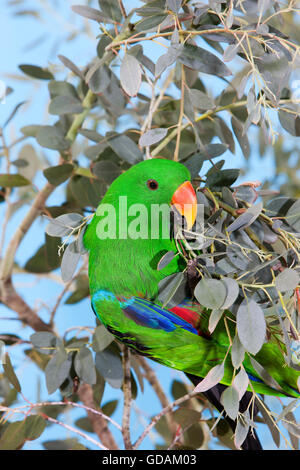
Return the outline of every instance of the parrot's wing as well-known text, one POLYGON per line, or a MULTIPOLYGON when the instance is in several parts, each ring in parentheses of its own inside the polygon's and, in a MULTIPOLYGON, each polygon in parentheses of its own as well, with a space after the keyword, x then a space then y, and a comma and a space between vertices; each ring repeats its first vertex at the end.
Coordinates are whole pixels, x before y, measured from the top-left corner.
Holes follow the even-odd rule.
POLYGON ((172 309, 167 309, 143 298, 136 297, 132 297, 129 299, 120 299, 120 305, 125 315, 133 320, 138 324, 144 326, 157 329, 162 329, 166 331, 172 331, 178 326, 197 335, 199 333, 195 327, 195 317, 199 315, 185 307, 185 304, 178 305, 172 309))
MULTIPOLYGON (((211 336, 206 328, 207 318, 207 312, 201 312, 201 306, 188 299, 184 302, 170 309, 164 308, 158 304, 137 296, 127 297, 118 296, 106 290, 98 290, 92 297, 92 306, 97 316, 114 335, 134 348, 141 353, 146 353, 155 360, 166 365, 203 378, 216 365, 224 361, 225 367, 225 373, 221 383, 226 386, 232 383, 233 369, 230 357, 227 353, 229 346, 228 333, 220 321, 211 336)), ((268 385, 254 368, 248 355, 244 359, 243 366, 251 381, 251 385, 257 393, 261 393, 279 396, 288 396, 299 397, 297 386, 299 372, 289 367, 284 367, 284 358, 279 352, 276 344, 266 343, 254 358, 280 386, 268 385)), ((235 331, 235 326, 233 322, 231 336, 233 338, 235 331)))

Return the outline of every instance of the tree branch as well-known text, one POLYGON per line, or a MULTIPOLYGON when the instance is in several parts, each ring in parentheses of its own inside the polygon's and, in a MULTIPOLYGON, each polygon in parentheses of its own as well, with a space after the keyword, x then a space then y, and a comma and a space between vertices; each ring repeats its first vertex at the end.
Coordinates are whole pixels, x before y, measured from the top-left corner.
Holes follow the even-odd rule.
MULTIPOLYGON (((147 379, 149 383, 152 387, 156 394, 160 402, 163 408, 169 407, 170 403, 163 389, 160 384, 159 380, 158 380, 154 371, 149 365, 147 361, 144 357, 141 356, 136 358, 144 370, 147 379)), ((178 427, 178 425, 168 413, 166 416, 166 420, 171 431, 175 437, 178 427)))
POLYGON ((163 389, 160 384, 159 380, 158 380, 154 371, 149 365, 144 357, 140 356, 137 356, 136 358, 144 370, 147 380, 154 390, 163 408, 169 405, 169 401, 166 395, 165 394, 163 389))
POLYGON ((127 16, 126 11, 124 6, 122 0, 118 0, 119 6, 121 10, 123 16, 126 20, 127 16))
POLYGON ((48 182, 44 187, 37 195, 30 209, 25 217, 17 229, 8 246, 6 250, 6 253, 2 260, 0 274, 0 281, 4 282, 8 280, 11 276, 13 269, 14 261, 17 250, 21 242, 36 218, 37 218, 43 208, 46 201, 52 192, 54 191, 55 187, 48 182))
POLYGON ((22 298, 16 291, 12 283, 11 278, 9 278, 1 282, 1 302, 5 305, 10 309, 14 311, 18 314, 20 320, 26 325, 31 327, 35 331, 52 331, 51 326, 44 322, 37 314, 22 298))
POLYGON ((130 421, 131 399, 131 384, 130 361, 130 351, 125 345, 123 348, 123 365, 124 377, 123 386, 124 404, 123 411, 122 428, 122 432, 124 441, 125 449, 130 450, 132 449, 132 445, 130 435, 130 421))
POLYGON ((195 397, 195 396, 199 395, 199 392, 197 392, 193 391, 189 393, 178 399, 164 408, 164 409, 153 418, 151 422, 146 428, 138 439, 133 446, 133 449, 136 450, 144 439, 159 420, 168 413, 174 410, 175 407, 190 399, 195 397))
POLYGON ((103 450, 110 450, 97 441, 89 436, 85 433, 63 422, 42 413, 41 416, 46 420, 55 424, 57 424, 72 432, 73 432, 79 435, 93 444, 99 448, 103 450))
MULTIPOLYGON (((108 450, 107 448, 97 441, 78 429, 75 428, 54 418, 53 418, 42 412, 41 411, 40 416, 44 418, 45 420, 61 426, 70 431, 75 433, 79 435, 93 444, 99 448, 103 450, 108 450)), ((8 415, 10 413, 17 414, 19 413, 25 415, 26 418, 30 412, 36 405, 33 405, 29 410, 18 408, 14 409, 4 406, 0 405, 0 411, 2 411, 8 415)))
MULTIPOLYGON (((98 436, 101 441, 105 447, 110 450, 118 450, 119 448, 108 427, 106 419, 101 416, 97 415, 93 412, 88 410, 87 413, 89 419, 92 425, 94 431, 98 436)), ((91 408, 97 410, 97 407, 95 406, 92 387, 88 384, 84 384, 80 386, 78 391, 78 395, 80 399, 86 407, 91 408)))

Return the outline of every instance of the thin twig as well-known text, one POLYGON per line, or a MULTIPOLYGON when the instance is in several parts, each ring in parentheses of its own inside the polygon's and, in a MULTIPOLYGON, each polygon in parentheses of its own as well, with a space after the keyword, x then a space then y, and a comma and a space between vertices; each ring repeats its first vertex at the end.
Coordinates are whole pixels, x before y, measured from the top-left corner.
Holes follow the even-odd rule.
MULTIPOLYGON (((31 409, 32 408, 36 408, 50 406, 70 406, 79 408, 83 409, 88 412, 90 412, 103 418, 108 421, 118 429, 121 431, 122 429, 120 425, 115 421, 111 418, 103 413, 101 410, 97 410, 94 408, 87 406, 83 404, 74 402, 67 400, 65 401, 61 401, 41 402, 33 404, 30 404, 31 409)), ((17 408, 19 409, 28 407, 29 405, 24 405, 20 407, 17 408)))
POLYGON ((139 362, 145 373, 145 376, 149 383, 151 385, 155 392, 161 404, 164 408, 168 406, 170 403, 159 381, 156 376, 155 372, 154 371, 147 362, 145 358, 141 356, 137 356, 136 358, 138 362, 139 362))
POLYGON ((181 92, 180 109, 177 129, 176 145, 174 153, 174 158, 173 156, 174 161, 178 161, 179 159, 179 151, 181 138, 182 124, 183 117, 184 113, 184 97, 185 77, 184 67, 182 64, 181 69, 181 92))
POLYGON ((52 311, 51 311, 49 324, 52 326, 53 326, 54 318, 55 315, 57 310, 58 309, 63 297, 64 297, 65 293, 67 292, 74 281, 81 273, 87 266, 87 260, 85 260, 84 264, 83 264, 74 278, 73 278, 68 282, 67 282, 65 286, 57 298, 56 303, 52 311))
POLYGON ((57 298, 55 305, 51 312, 49 324, 52 326, 53 326, 54 320, 55 315, 58 308, 65 294, 69 289, 74 280, 73 277, 65 286, 57 298))
MULTIPOLYGON (((143 32, 139 33, 132 37, 124 39, 117 41, 115 39, 114 44, 108 45, 105 50, 108 51, 112 49, 112 48, 116 48, 120 46, 125 43, 132 43, 144 41, 150 41, 160 37, 168 37, 172 35, 174 31, 170 31, 166 32, 161 32, 148 36, 138 37, 139 34, 143 34, 143 32)), ((202 30, 197 31, 187 30, 180 30, 180 34, 187 36, 188 38, 194 36, 199 36, 207 34, 216 33, 224 34, 225 29, 217 28, 202 30)), ((245 34, 256 33, 256 30, 230 30, 227 29, 226 32, 233 35, 238 34, 245 34)))
POLYGON ((190 399, 195 397, 195 396, 199 395, 199 392, 191 391, 193 392, 191 392, 176 400, 163 409, 163 410, 154 417, 151 422, 143 432, 141 435, 133 445, 133 449, 136 450, 158 421, 164 416, 168 413, 174 410, 175 407, 190 399))
MULTIPOLYGON (((152 125, 152 121, 154 112, 155 102, 156 101, 155 96, 155 89, 156 81, 151 82, 147 75, 145 75, 150 87, 151 87, 151 97, 148 114, 147 115, 143 124, 141 128, 141 136, 146 131, 150 130, 152 125)), ((146 159, 152 158, 150 156, 150 146, 146 146, 146 159)))
POLYGON ((70 431, 75 433, 79 435, 99 448, 103 450, 109 450, 108 448, 103 445, 98 441, 89 436, 85 433, 75 428, 56 419, 48 416, 43 413, 42 416, 48 421, 59 425, 70 431))
POLYGON ((4 282, 9 279, 12 273, 14 262, 16 252, 21 242, 36 218, 37 218, 43 208, 46 201, 52 192, 54 191, 55 187, 48 182, 44 187, 37 195, 30 209, 25 217, 17 229, 9 244, 7 248, 1 264, 0 277, 0 281, 4 282))
POLYGON ((118 0, 119 6, 121 11, 124 18, 126 19, 127 17, 126 11, 124 6, 122 0, 118 0))
MULTIPOLYGON (((65 428, 66 429, 79 435, 99 448, 103 450, 109 450, 99 442, 94 439, 83 432, 61 421, 51 417, 41 411, 40 416, 47 421, 51 422, 65 428)), ((36 405, 31 404, 26 406, 27 409, 29 406, 29 410, 25 409, 25 407, 14 408, 14 409, 4 406, 0 405, 0 410, 6 413, 8 418, 10 414, 24 414, 27 418, 31 411, 36 405)))
POLYGON ((98 436, 104 446, 111 450, 118 450, 119 448, 113 436, 108 427, 106 417, 99 414, 100 410, 96 406, 94 402, 93 390, 91 386, 87 384, 82 384, 78 391, 78 395, 80 399, 84 404, 87 411, 88 417, 92 425, 94 431, 98 436), (99 413, 95 413, 96 410, 99 413))
MULTIPOLYGON (((177 136, 178 132, 181 132, 187 128, 191 125, 190 120, 180 126, 176 126, 168 136, 163 139, 161 143, 152 151, 152 156, 156 156, 177 136)), ((222 111, 244 106, 247 104, 246 100, 235 103, 231 103, 228 105, 219 107, 208 111, 199 116, 195 119, 195 123, 205 119, 209 118, 215 114, 222 111)))
MULTIPOLYGON (((11 203, 10 198, 11 192, 11 188, 6 188, 4 198, 5 196, 5 201, 7 206, 6 208, 4 220, 2 225, 2 229, 0 245, 0 257, 4 246, 6 231, 7 226, 11 213, 11 203)), ((0 130, 0 134, 3 146, 2 149, 3 149, 3 153, 6 159, 6 173, 9 174, 10 172, 10 154, 9 147, 7 146, 5 137, 1 128, 0 130)))

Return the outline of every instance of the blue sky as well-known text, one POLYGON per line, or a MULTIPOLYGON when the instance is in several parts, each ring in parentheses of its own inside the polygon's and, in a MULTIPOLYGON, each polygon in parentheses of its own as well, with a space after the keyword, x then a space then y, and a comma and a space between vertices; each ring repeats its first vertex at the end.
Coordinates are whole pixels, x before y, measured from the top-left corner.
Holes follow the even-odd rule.
MULTIPOLYGON (((69 9, 69 4, 81 2, 56 2, 58 7, 46 12, 41 9, 44 22, 40 23, 28 16, 15 17, 11 15, 12 10, 7 7, 2 10, 0 20, 0 36, 2 45, 0 55, 0 79, 15 90, 8 98, 5 104, 0 104, 0 124, 4 121, 17 103, 30 99, 30 104, 22 107, 12 125, 7 132, 7 138, 20 135, 18 128, 30 124, 48 124, 53 122, 53 118, 45 110, 48 99, 47 82, 41 81, 26 81, 18 69, 18 65, 24 63, 58 68, 58 77, 64 79, 66 73, 56 56, 62 53, 82 67, 94 56, 96 42, 92 36, 97 34, 96 23, 90 22, 91 38, 81 35, 79 39, 69 43, 64 40, 68 34, 72 33, 73 25, 82 24, 69 9), (57 10, 62 13, 64 21, 58 20, 57 10), (12 78, 17 74, 23 79, 19 80, 12 78), (29 48, 35 41, 37 41, 35 47, 29 48)), ((15 286, 33 308, 43 304, 40 313, 46 322, 49 318, 48 307, 54 307, 57 297, 64 285, 45 279, 38 281, 34 275, 15 275, 15 286)), ((11 355, 23 388, 24 396, 33 401, 39 400, 39 395, 43 400, 60 398, 57 393, 48 398, 43 375, 39 374, 35 366, 25 359, 21 347, 11 349, 11 355)), ((89 304, 89 299, 71 306, 62 305, 57 314, 57 329, 61 334, 69 327, 75 325, 95 326, 95 319, 89 304)), ((17 254, 17 260, 22 266, 42 243, 42 222, 37 220, 26 236, 17 254)), ((270 155, 263 159, 258 156, 257 142, 251 142, 252 152, 250 167, 247 172, 239 181, 257 179, 257 172, 266 175, 273 173, 273 163, 270 155)), ((6 317, 13 318, 17 315, 0 305, 1 332, 17 333, 27 340, 32 332, 29 328, 25 328, 17 321, 5 320, 6 317)), ((150 387, 146 386, 144 394, 139 393, 137 405, 141 410, 145 410, 146 419, 160 410, 160 406, 150 387)), ((169 395, 170 382, 176 378, 184 378, 184 374, 151 363, 169 395)), ((75 436, 56 426, 51 426, 44 435, 42 440, 62 438, 75 436)), ((227 167, 240 168, 245 162, 239 151, 237 155, 228 154, 227 167)), ((23 210, 13 216, 8 227, 7 242, 24 215, 23 210)), ((103 402, 122 397, 120 392, 107 386, 103 402)), ((49 204, 56 204, 63 200, 63 186, 61 186, 49 200, 49 204)), ((85 416, 84 411, 74 411, 70 416, 66 415, 64 419, 70 423, 76 418, 85 416)), ((132 421, 135 438, 142 429, 134 412, 132 421)), ((275 448, 267 432, 262 439, 267 448, 275 448)), ((205 80, 209 88, 222 87, 219 80, 212 84, 210 78, 206 76, 205 80)), ((144 46, 154 60, 158 55, 158 51, 150 46, 144 46)), ((121 401, 113 419, 121 421, 121 401)), ((38 449, 42 447, 35 442, 27 444, 27 449, 38 449)), ((41 174, 36 181, 40 188, 46 181, 41 174)), ((47 152, 47 157, 54 162, 56 158, 55 152, 47 152)), ((14 158, 16 159, 21 146, 15 148, 14 158)), ((271 398, 272 406, 278 408, 276 399, 271 398)), ((3 216, 3 203, 0 207, 0 221, 3 216)), ((150 441, 146 440, 143 448, 148 448, 150 441)), ((121 435, 117 433, 118 442, 122 442, 121 435)), ((39 5, 43 2, 32 2, 39 5)), ((4 170, 0 165, 0 171, 4 170)))

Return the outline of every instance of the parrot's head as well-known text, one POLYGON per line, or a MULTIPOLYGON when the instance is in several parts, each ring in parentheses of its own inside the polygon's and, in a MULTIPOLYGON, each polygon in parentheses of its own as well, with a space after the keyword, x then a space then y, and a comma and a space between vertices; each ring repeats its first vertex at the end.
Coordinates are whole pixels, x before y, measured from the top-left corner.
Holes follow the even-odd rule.
POLYGON ((157 270, 157 264, 165 252, 176 248, 172 235, 174 227, 171 223, 170 208, 173 204, 186 222, 185 227, 190 229, 195 222, 197 211, 197 198, 191 183, 191 177, 187 168, 182 164, 169 160, 156 158, 143 161, 133 166, 115 179, 104 196, 84 234, 84 246, 89 252, 89 267, 90 289, 92 294, 104 288, 114 293, 120 293, 130 295, 138 292, 151 297, 156 296, 158 282, 163 277, 178 270, 181 262, 181 257, 176 257, 162 270, 157 270))
POLYGON ((152 205, 164 205, 162 204, 174 205, 179 213, 186 219, 186 225, 189 230, 195 222, 197 211, 197 200, 195 192, 191 183, 191 178, 189 170, 183 165, 177 162, 170 160, 155 158, 143 161, 133 166, 121 175, 112 183, 105 196, 102 202, 109 203, 116 205, 121 195, 128 199, 128 205, 143 204, 148 207, 152 205))

